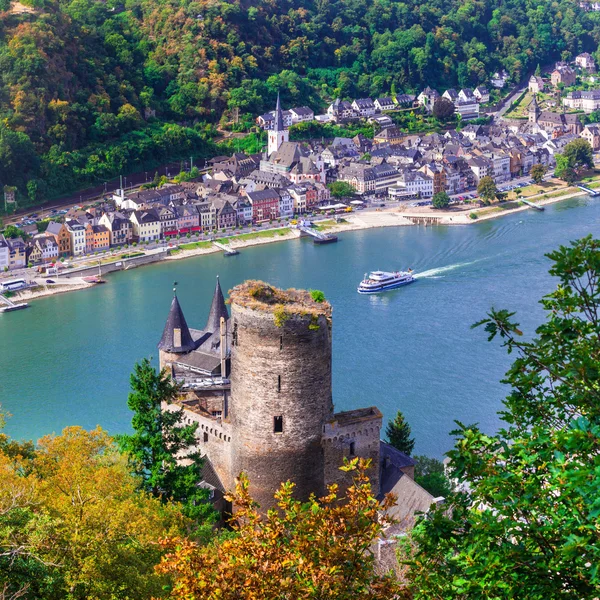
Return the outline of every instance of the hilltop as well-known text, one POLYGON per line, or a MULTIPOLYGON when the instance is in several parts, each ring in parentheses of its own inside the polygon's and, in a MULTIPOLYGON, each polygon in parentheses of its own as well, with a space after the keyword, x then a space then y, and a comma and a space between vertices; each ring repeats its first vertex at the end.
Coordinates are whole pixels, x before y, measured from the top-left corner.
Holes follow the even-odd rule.
POLYGON ((137 168, 150 168, 159 161, 190 155, 209 156, 214 149, 215 124, 235 110, 244 122, 271 107, 279 89, 285 106, 307 104, 320 109, 333 98, 399 93, 431 87, 472 86, 487 82, 492 72, 505 68, 515 82, 534 69, 536 64, 574 55, 584 50, 596 51, 600 37, 599 15, 581 10, 574 1, 510 0, 499 6, 491 0, 434 0, 428 3, 354 0, 269 0, 245 1, 117 0, 24 0, 19 6, 0 0, 0 107, 0 183, 18 186, 22 198, 32 202, 137 168))

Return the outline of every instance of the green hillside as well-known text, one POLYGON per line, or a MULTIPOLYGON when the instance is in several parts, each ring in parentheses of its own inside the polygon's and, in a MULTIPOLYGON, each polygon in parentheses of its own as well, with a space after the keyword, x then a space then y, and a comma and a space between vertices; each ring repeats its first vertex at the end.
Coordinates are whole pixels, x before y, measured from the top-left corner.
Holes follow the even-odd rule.
POLYGON ((582 12, 574 1, 510 0, 500 3, 490 0, 433 0, 429 2, 380 0, 267 0, 239 1, 125 0, 124 4, 109 0, 26 0, 35 10, 27 13, 5 0, 0 0, 0 23, 0 183, 18 186, 20 193, 39 200, 137 168, 146 168, 177 155, 209 155, 214 149, 211 138, 225 110, 239 109, 239 113, 261 113, 273 105, 277 90, 281 90, 284 105, 308 104, 317 110, 335 96, 350 97, 417 90, 426 85, 439 88, 473 85, 487 81, 491 72, 503 67, 517 80, 540 63, 573 56, 583 50, 596 51, 600 40, 600 14, 582 12))

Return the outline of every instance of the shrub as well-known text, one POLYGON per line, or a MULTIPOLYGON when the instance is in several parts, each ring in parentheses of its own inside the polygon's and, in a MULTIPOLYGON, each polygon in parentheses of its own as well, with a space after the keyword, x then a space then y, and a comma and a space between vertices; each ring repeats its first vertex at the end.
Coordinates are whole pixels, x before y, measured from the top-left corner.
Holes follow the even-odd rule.
POLYGON ((326 298, 323 292, 319 290, 310 290, 310 294, 312 298, 315 302, 320 303, 324 302, 326 298))
POLYGON ((478 218, 478 215, 476 213, 472 212, 469 214, 469 218, 473 219, 474 220, 478 218))

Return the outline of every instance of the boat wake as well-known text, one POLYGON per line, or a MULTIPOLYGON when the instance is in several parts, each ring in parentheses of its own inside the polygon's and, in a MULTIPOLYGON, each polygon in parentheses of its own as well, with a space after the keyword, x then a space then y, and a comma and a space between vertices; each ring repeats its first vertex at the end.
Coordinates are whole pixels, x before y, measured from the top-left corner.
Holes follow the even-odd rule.
POLYGON ((442 267, 432 269, 421 272, 415 273, 414 276, 416 278, 438 278, 447 272, 451 271, 474 264, 484 259, 480 259, 475 261, 459 263, 442 267))

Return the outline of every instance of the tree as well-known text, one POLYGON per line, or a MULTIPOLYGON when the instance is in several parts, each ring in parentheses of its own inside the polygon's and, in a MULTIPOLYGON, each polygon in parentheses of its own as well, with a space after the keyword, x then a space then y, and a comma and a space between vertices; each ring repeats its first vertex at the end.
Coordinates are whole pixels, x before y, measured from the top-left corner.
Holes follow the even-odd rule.
POLYGON ((464 491, 456 494, 443 509, 432 509, 414 530, 410 575, 416 599, 452 597, 471 598, 513 598, 527 596, 528 600, 555 598, 596 598, 600 591, 600 545, 598 541, 598 457, 600 453, 600 386, 597 367, 600 362, 600 241, 589 236, 548 254, 553 263, 549 273, 558 279, 558 288, 541 300, 548 317, 531 340, 527 342, 508 310, 492 310, 482 323, 491 339, 499 338, 508 352, 518 355, 504 379, 511 387, 501 414, 506 426, 492 436, 473 426, 459 425, 456 445, 449 454, 451 475, 464 491))
POLYGON ((572 168, 568 157, 563 154, 556 154, 555 157, 556 162, 555 173, 556 177, 562 179, 570 184, 577 180, 577 175, 576 171, 572 168))
POLYGON ((99 428, 89 433, 78 427, 66 428, 60 436, 45 436, 34 450, 32 444, 13 441, 0 434, 0 598, 58 598, 110 600, 120 598, 162 597, 166 579, 154 571, 162 553, 157 541, 166 536, 179 535, 185 531, 185 519, 177 505, 165 506, 139 489, 138 480, 130 474, 126 459, 118 452, 112 439, 99 428))
POLYGON ((539 63, 538 63, 535 70, 534 75, 538 77, 541 76, 541 68, 539 63))
POLYGON ((208 491, 197 486, 201 482, 202 459, 196 448, 196 432, 199 424, 184 424, 184 411, 172 403, 178 396, 178 388, 164 370, 158 373, 147 358, 136 364, 130 379, 131 391, 128 398, 128 406, 134 413, 132 420, 133 434, 118 437, 120 449, 130 455, 134 472, 142 478, 144 489, 165 503, 173 501, 182 502, 184 514, 196 523, 195 535, 209 537, 216 515, 208 500, 208 491), (187 458, 183 463, 180 458, 187 458))
POLYGON ((415 441, 411 436, 411 427, 405 419, 401 411, 398 411, 393 421, 389 421, 386 428, 386 434, 389 444, 398 450, 410 456, 411 453, 414 447, 415 441))
POLYGON ((443 462, 437 459, 421 455, 412 457, 415 461, 415 481, 435 497, 448 497, 452 492, 452 486, 446 475, 443 462))
POLYGON ((435 118, 441 121, 446 121, 450 119, 454 116, 455 110, 454 103, 450 100, 444 97, 440 97, 434 102, 432 113, 435 118))
POLYGON ((562 156, 566 157, 569 163, 569 167, 577 171, 585 167, 589 169, 593 168, 594 164, 593 159, 593 151, 591 146, 587 140, 579 138, 568 143, 564 148, 562 156))
POLYGON ((356 193, 354 188, 348 183, 343 181, 335 181, 327 185, 330 191, 332 196, 336 198, 340 198, 353 197, 356 193))
POLYGON ((316 600, 327 598, 339 600, 385 600, 406 598, 406 590, 394 575, 377 575, 371 546, 389 522, 386 512, 394 500, 389 497, 381 505, 373 494, 366 472, 368 462, 355 460, 341 469, 353 473, 353 482, 343 498, 338 496, 337 486, 330 486, 327 494, 319 500, 313 496, 305 503, 293 498, 293 483, 283 483, 276 495, 278 510, 270 510, 265 517, 260 514, 248 492, 248 481, 243 473, 239 478, 234 496, 230 498, 235 506, 235 519, 232 523, 233 535, 217 540, 210 546, 201 547, 186 540, 176 539, 164 543, 169 552, 160 565, 160 571, 173 577, 175 581, 171 597, 178 599, 232 600, 240 598, 267 600, 293 599, 316 600))
POLYGON ((494 180, 489 176, 485 176, 481 178, 477 187, 477 191, 483 202, 487 204, 493 201, 496 197, 498 192, 494 180))
POLYGON ((443 209, 448 207, 450 203, 450 197, 444 190, 435 194, 432 199, 432 204, 434 208, 439 209, 443 209))
POLYGON ((14 225, 7 225, 3 233, 6 238, 14 239, 18 237, 26 238, 27 236, 23 230, 14 225))
POLYGON ((541 184, 545 175, 547 171, 547 167, 543 165, 538 163, 531 167, 530 174, 532 178, 537 185, 541 184))

